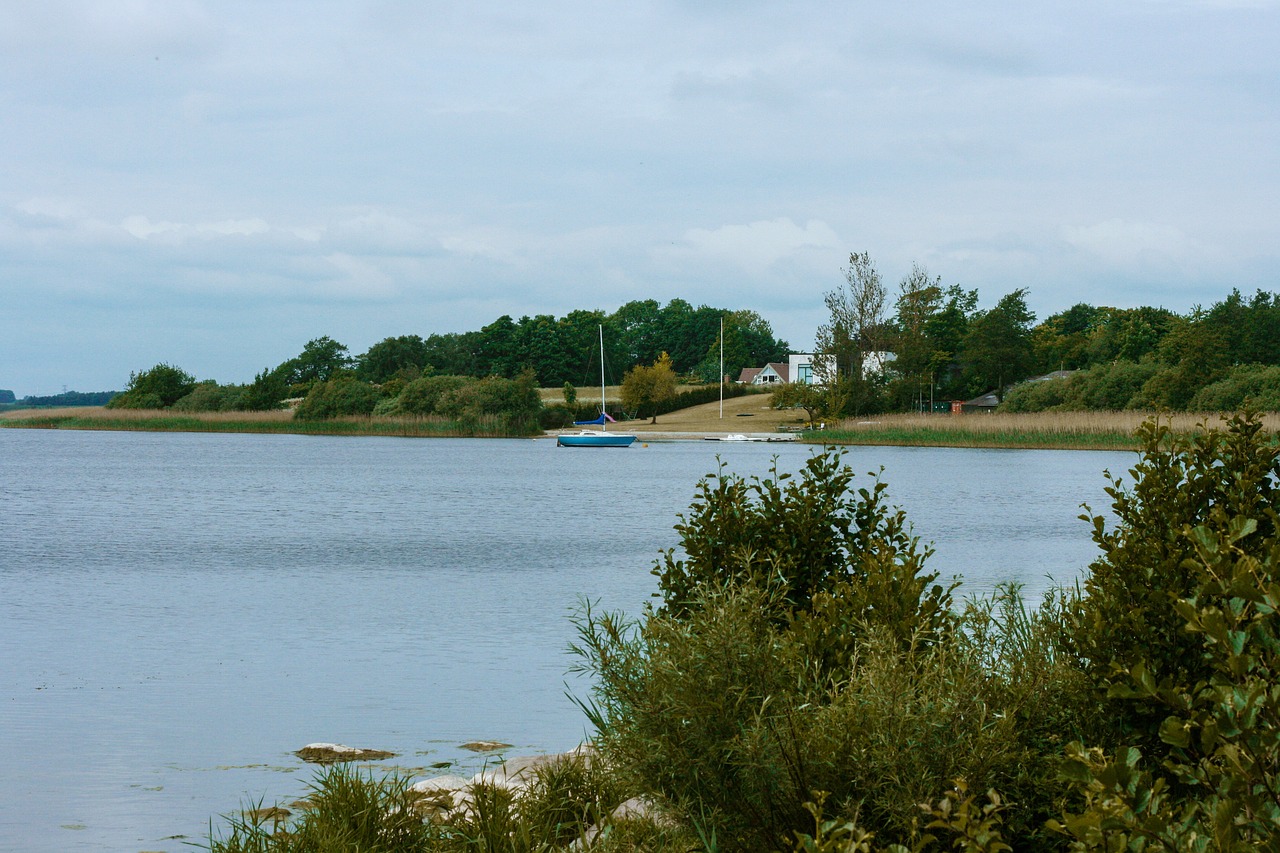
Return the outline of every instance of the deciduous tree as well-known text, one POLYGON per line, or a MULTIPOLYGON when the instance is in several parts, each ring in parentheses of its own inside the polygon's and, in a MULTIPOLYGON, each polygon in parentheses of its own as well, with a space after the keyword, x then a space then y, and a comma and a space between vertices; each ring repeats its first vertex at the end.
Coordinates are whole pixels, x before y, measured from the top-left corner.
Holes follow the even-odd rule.
POLYGON ((637 366, 628 371, 624 378, 621 389, 621 394, 624 408, 643 417, 646 412, 652 415, 651 423, 656 423, 657 412, 653 407, 671 398, 675 394, 676 384, 676 377, 670 357, 664 352, 652 366, 637 366))

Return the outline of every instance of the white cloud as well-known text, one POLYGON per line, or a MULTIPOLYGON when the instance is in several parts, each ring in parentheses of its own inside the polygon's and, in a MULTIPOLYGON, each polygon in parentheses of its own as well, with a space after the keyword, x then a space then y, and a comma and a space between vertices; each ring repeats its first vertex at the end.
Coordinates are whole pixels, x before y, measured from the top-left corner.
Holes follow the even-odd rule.
POLYGON ((725 225, 715 229, 690 229, 684 233, 684 246, 664 252, 673 259, 679 258, 708 260, 718 264, 732 265, 754 274, 763 274, 775 265, 813 249, 828 250, 838 248, 840 241, 829 225, 819 220, 809 220, 802 228, 788 217, 756 221, 743 225, 725 225))
POLYGON ((125 218, 120 224, 123 229, 133 236, 141 240, 145 240, 151 237, 162 234, 173 234, 182 232, 185 228, 180 224, 166 221, 152 222, 148 217, 140 215, 134 215, 125 218))
POLYGON ((1111 219, 1086 226, 1071 226, 1063 229, 1063 236, 1068 244, 1095 257, 1106 264, 1126 269, 1171 263, 1181 263, 1204 254, 1206 249, 1176 227, 1156 222, 1111 219))

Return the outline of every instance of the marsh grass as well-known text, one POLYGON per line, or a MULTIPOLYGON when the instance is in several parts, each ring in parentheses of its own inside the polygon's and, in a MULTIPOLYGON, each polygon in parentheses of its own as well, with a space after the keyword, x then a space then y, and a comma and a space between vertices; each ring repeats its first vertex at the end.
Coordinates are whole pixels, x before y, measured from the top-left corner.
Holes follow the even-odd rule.
POLYGON ((534 853, 567 849, 591 830, 593 851, 690 851, 688 834, 644 820, 607 818, 624 797, 616 776, 592 760, 571 757, 539 767, 528 789, 519 794, 501 785, 476 783, 465 791, 465 806, 449 812, 442 802, 453 802, 450 794, 441 799, 411 790, 407 777, 392 773, 380 777, 342 764, 321 771, 309 787, 306 810, 294 816, 281 809, 250 803, 238 814, 224 816, 220 830, 211 827, 207 848, 214 853, 377 853, 435 851, 442 853, 534 853))
MULTIPOLYGON (((845 420, 834 429, 806 434, 804 440, 816 443, 843 445, 883 445, 1039 449, 1136 450, 1141 446, 1135 432, 1150 413, 1126 412, 1054 412, 1003 414, 930 415, 906 414, 875 416, 860 420, 845 420)), ((1160 417, 1178 434, 1200 432, 1205 423, 1218 424, 1222 416, 1212 413, 1181 413, 1160 417)), ((1270 412, 1261 420, 1272 431, 1280 427, 1280 414, 1270 412)))
POLYGON ((93 407, 47 410, 34 415, 29 411, 0 414, 0 427, 84 430, 245 433, 433 437, 516 437, 500 419, 490 419, 467 423, 437 418, 404 418, 344 417, 321 421, 295 421, 292 411, 187 413, 179 414, 164 410, 136 410, 93 407))

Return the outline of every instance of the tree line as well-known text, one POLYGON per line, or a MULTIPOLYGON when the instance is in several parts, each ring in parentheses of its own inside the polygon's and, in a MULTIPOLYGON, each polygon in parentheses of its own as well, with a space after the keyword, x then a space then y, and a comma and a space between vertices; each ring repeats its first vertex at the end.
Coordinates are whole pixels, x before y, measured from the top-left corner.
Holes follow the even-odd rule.
MULTIPOLYGON (((246 385, 222 385, 214 381, 200 381, 177 366, 162 363, 132 376, 125 391, 110 402, 110 407, 209 411, 272 410, 290 399, 301 400, 296 412, 299 418, 326 418, 345 415, 438 416, 452 419, 505 418, 526 432, 541 414, 537 388, 596 384, 601 374, 601 331, 603 327, 605 375, 614 383, 628 376, 624 404, 649 416, 673 395, 677 376, 691 382, 719 382, 722 334, 725 372, 736 376, 747 365, 785 359, 790 345, 776 338, 769 323, 754 311, 720 309, 676 299, 663 306, 655 300, 632 301, 612 312, 577 310, 559 318, 547 314, 515 320, 506 314, 477 331, 420 336, 411 334, 385 338, 358 356, 328 335, 310 340, 299 354, 261 372, 246 385)), ((566 422, 581 413, 569 400, 558 414, 566 422)))
POLYGON ((1221 301, 1182 316, 1162 307, 1117 308, 1080 303, 1038 322, 1027 304, 1028 288, 1019 288, 999 298, 993 307, 979 310, 979 290, 949 285, 916 264, 891 295, 869 254, 851 254, 843 285, 825 294, 828 319, 816 330, 814 372, 823 388, 786 388, 779 402, 831 416, 949 408, 950 402, 994 392, 1009 412, 1054 409, 1225 410, 1238 408, 1247 398, 1263 409, 1280 409, 1280 295, 1261 291, 1247 299, 1236 289, 1221 301), (869 360, 879 353, 891 353, 891 361, 869 360), (1026 380, 1057 373, 1061 375, 1030 384, 1026 380))

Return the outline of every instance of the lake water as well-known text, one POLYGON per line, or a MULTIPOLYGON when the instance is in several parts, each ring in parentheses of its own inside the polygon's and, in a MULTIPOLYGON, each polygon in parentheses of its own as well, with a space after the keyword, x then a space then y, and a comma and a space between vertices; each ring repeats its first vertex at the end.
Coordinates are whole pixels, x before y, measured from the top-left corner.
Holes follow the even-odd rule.
MULTIPOLYGON (((301 795, 313 773, 291 753, 311 741, 332 741, 400 753, 385 766, 420 770, 446 760, 465 775, 484 760, 458 748, 465 741, 488 738, 514 744, 508 755, 568 749, 588 735, 581 714, 564 693, 586 691, 568 676, 575 604, 583 596, 637 614, 656 586, 650 570, 660 549, 675 545, 674 523, 719 455, 735 473, 765 474, 775 456, 780 469, 795 471, 814 450, 800 445, 676 442, 591 451, 556 448, 555 442, 0 430, 0 831, 0 850, 177 851, 206 838, 209 819, 258 799, 287 801, 301 795)), ((1079 505, 1107 506, 1102 470, 1124 471, 1135 461, 1131 453, 854 448, 846 458, 858 472, 884 468, 892 501, 904 507, 920 535, 938 546, 931 565, 945 576, 964 575, 963 592, 987 592, 1000 581, 1019 580, 1034 594, 1053 580, 1070 583, 1095 554, 1079 505)))

